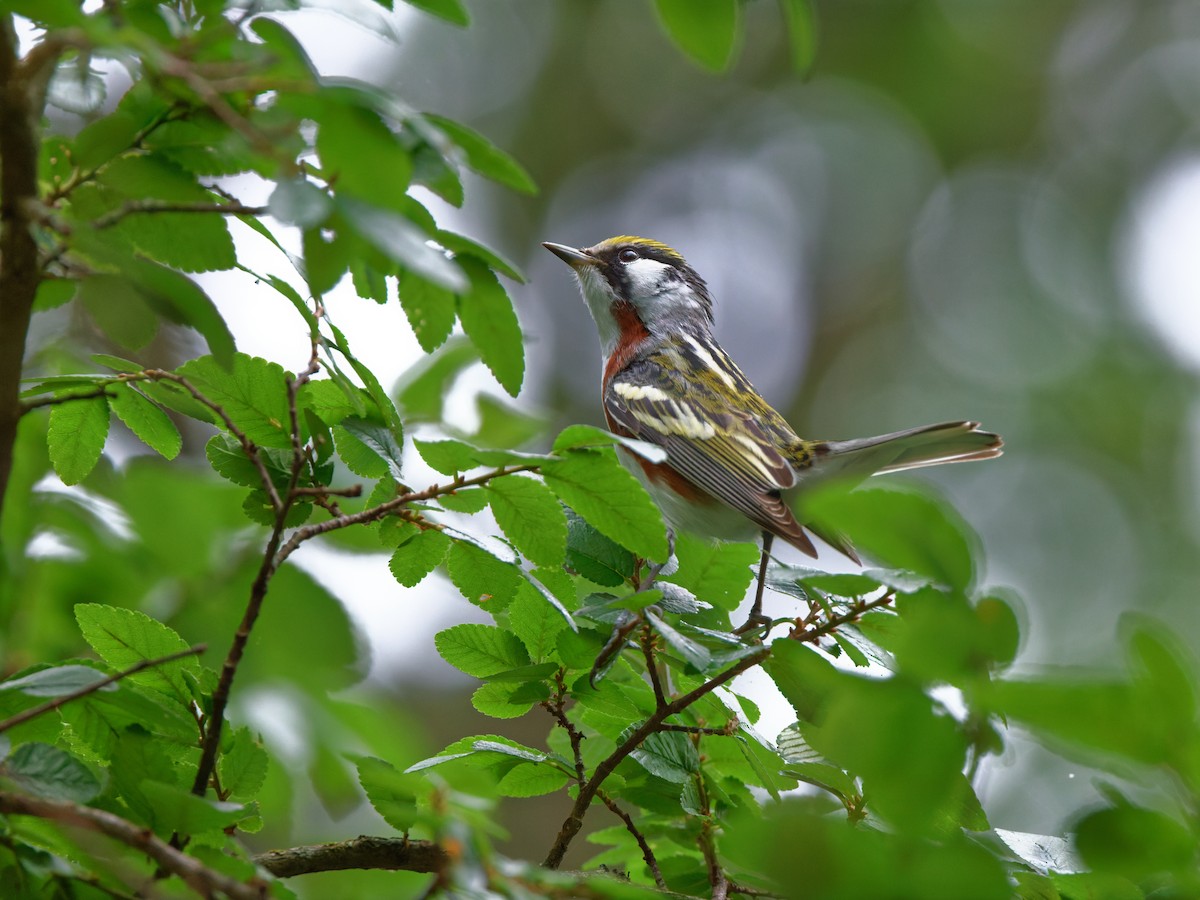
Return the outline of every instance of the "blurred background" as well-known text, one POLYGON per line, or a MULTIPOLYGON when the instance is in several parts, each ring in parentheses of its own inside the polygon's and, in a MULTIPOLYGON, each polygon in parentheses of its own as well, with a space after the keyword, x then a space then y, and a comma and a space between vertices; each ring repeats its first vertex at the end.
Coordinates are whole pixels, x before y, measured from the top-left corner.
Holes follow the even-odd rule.
MULTIPOLYGON (((522 197, 469 176, 461 210, 422 195, 443 224, 483 240, 523 266, 530 282, 510 288, 528 341, 529 368, 519 407, 555 427, 578 421, 602 424, 598 400, 599 350, 593 326, 564 265, 538 246, 543 239, 583 246, 618 233, 654 237, 679 249, 708 281, 717 301, 717 336, 763 393, 805 437, 850 438, 951 418, 978 419, 1007 440, 1001 461, 922 472, 981 535, 987 564, 980 583, 1014 588, 1023 600, 1023 647, 1017 671, 1063 665, 1114 666, 1120 616, 1131 609, 1163 618, 1192 647, 1200 637, 1200 120, 1200 7, 1191 0, 816 0, 819 46, 807 77, 791 70, 778 5, 758 0, 744 4, 744 33, 729 73, 701 70, 667 41, 650 3, 616 0, 474 0, 466 31, 406 8, 384 17, 399 46, 340 16, 313 10, 278 15, 301 37, 321 71, 378 83, 415 108, 449 115, 478 129, 526 165, 542 192, 522 197)), ((387 574, 386 556, 354 558, 352 578, 337 552, 305 548, 302 565, 347 604, 375 651, 371 685, 426 722, 429 753, 462 734, 512 727, 475 716, 465 697, 474 686, 433 658, 432 632, 477 614, 439 574, 407 592, 387 574)), ((982 798, 995 827, 1054 833, 1097 793, 1088 773, 1010 732, 1010 749, 988 767, 982 798)), ((331 314, 386 383, 422 357, 397 304, 379 308, 344 284, 329 299, 331 314)), ((241 349, 297 367, 306 353, 303 327, 273 298, 210 278, 205 284, 233 325, 241 349)), ((475 392, 500 393, 481 366, 455 387, 451 408, 469 429, 475 392)), ((275 714, 262 719, 285 743, 289 711, 279 698, 259 697, 275 714)), ((563 811, 551 799, 544 831, 551 833, 563 811)), ((258 247, 245 235, 242 259, 254 267, 258 247)), ((426 475, 414 455, 411 482, 426 475)), ((253 183, 238 192, 255 203, 253 183)))

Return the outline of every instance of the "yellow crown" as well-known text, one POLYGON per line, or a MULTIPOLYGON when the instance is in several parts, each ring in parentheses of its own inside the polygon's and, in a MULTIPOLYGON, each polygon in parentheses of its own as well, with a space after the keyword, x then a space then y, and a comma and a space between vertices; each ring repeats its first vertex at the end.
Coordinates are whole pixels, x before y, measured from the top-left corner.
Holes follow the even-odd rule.
POLYGON ((596 251, 600 251, 620 245, 628 245, 644 247, 655 251, 668 257, 681 264, 686 264, 684 257, 675 249, 661 242, 651 239, 629 235, 620 235, 608 239, 595 246, 596 251))

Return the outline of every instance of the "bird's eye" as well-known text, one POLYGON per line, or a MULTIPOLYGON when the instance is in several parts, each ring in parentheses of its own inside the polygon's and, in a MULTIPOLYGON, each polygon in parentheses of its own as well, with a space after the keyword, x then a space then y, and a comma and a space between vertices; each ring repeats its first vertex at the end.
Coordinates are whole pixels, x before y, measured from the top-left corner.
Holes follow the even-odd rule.
POLYGON ((618 255, 619 260, 624 263, 630 263, 640 258, 636 249, 626 248, 620 251, 618 255))

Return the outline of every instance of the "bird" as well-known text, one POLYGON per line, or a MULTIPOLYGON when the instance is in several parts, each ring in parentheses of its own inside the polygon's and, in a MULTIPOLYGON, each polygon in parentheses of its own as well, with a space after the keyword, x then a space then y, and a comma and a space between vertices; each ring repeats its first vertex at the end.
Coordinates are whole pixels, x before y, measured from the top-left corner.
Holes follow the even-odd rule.
POLYGON ((571 267, 599 333, 603 359, 601 390, 603 410, 610 432, 661 447, 667 456, 660 462, 632 455, 642 481, 659 506, 669 527, 722 540, 753 540, 761 534, 762 548, 755 599, 744 630, 766 621, 761 614, 764 584, 774 539, 779 538, 809 556, 818 557, 810 532, 858 563, 857 552, 845 537, 815 522, 799 522, 784 494, 833 479, 860 480, 871 475, 945 463, 991 459, 1002 454, 1003 439, 972 421, 948 421, 866 438, 843 440, 805 440, 771 407, 714 337, 714 302, 706 283, 680 252, 657 240, 623 234, 582 249, 545 241, 543 246, 571 267))

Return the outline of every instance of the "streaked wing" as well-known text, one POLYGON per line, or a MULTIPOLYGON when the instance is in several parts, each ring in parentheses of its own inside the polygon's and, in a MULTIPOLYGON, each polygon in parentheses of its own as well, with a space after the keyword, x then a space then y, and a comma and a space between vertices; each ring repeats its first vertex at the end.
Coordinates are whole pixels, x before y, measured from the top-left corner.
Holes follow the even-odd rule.
MULTIPOLYGON (((734 367, 733 372, 751 392, 754 406, 761 404, 772 414, 764 417, 760 410, 732 408, 727 399, 707 385, 713 379, 713 372, 687 373, 688 359, 677 354, 663 366, 652 357, 637 362, 611 379, 603 399, 610 426, 665 448, 671 466, 695 486, 746 515, 751 521, 790 540, 808 543, 789 509, 778 494, 795 483, 794 467, 778 448, 785 436, 770 431, 770 423, 778 418, 734 367)), ((747 397, 739 383, 738 396, 747 397)))

